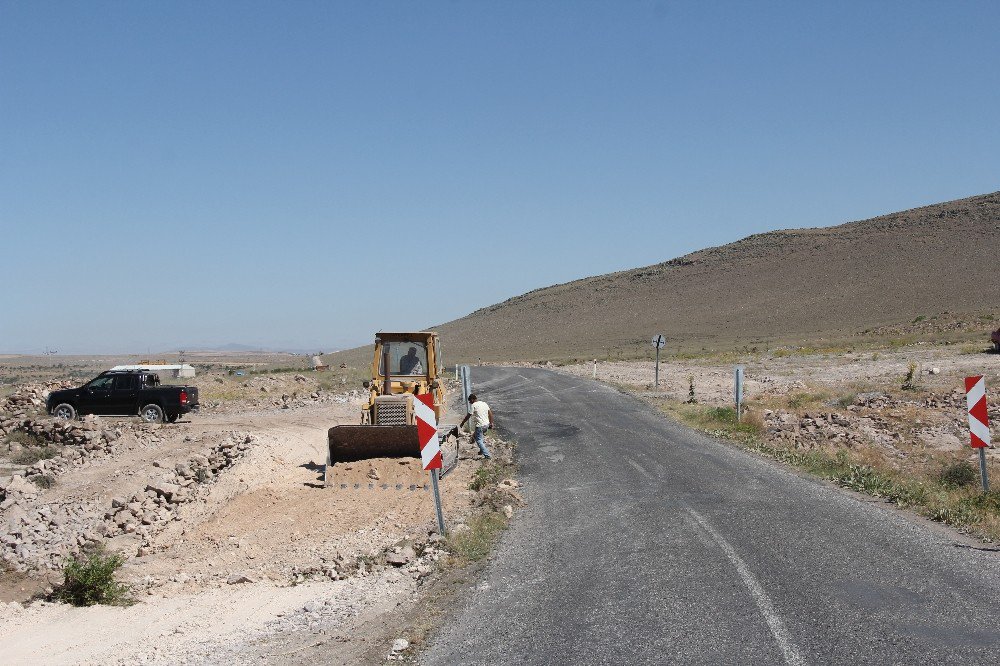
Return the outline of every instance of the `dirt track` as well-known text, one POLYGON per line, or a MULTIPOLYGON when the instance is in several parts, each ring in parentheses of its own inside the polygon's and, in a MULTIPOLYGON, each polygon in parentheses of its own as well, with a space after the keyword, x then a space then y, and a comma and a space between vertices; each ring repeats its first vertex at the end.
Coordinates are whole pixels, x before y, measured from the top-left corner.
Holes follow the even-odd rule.
MULTIPOLYGON (((37 502, 75 503, 95 508, 108 506, 112 499, 143 491, 150 479, 236 432, 254 439, 245 456, 211 482, 196 499, 181 506, 176 517, 154 532, 143 547, 135 533, 112 538, 110 546, 131 555, 122 576, 139 591, 139 603, 129 608, 74 608, 59 604, 8 605, 0 608, 0 642, 6 663, 28 663, 43 655, 48 663, 216 662, 225 655, 243 660, 255 655, 281 661, 281 655, 268 655, 261 638, 307 626, 339 627, 364 622, 413 593, 423 572, 406 568, 381 570, 370 575, 363 558, 376 555, 403 539, 424 540, 435 527, 432 494, 422 490, 338 490, 321 486, 327 427, 356 420, 356 400, 297 407, 199 415, 156 430, 155 447, 125 441, 115 453, 64 473, 55 487, 42 493, 37 502)), ((473 465, 465 462, 442 483, 445 506, 457 513, 471 494, 467 489, 473 465)), ((383 460, 357 467, 346 474, 368 479, 372 465, 380 478, 391 478, 400 461, 383 460)), ((352 652, 349 644, 335 651, 349 661, 352 652)))

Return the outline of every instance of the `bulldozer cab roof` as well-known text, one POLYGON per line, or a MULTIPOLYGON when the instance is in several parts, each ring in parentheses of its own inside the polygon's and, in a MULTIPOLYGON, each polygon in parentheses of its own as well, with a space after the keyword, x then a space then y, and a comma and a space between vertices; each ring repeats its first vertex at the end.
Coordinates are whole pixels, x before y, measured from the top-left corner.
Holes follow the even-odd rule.
POLYGON ((439 337, 437 333, 433 331, 422 331, 418 332, 380 332, 376 334, 376 341, 395 342, 428 342, 430 339, 439 337))

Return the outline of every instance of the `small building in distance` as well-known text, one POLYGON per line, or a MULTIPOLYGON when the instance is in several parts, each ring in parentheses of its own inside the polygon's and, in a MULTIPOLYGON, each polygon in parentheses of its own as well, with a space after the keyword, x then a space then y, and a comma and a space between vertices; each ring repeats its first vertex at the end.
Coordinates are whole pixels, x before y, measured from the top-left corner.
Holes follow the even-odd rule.
POLYGON ((175 378, 192 378, 196 376, 196 372, 193 366, 186 364, 139 364, 137 365, 121 365, 111 368, 112 371, 131 370, 142 370, 156 373, 162 376, 168 375, 175 378))

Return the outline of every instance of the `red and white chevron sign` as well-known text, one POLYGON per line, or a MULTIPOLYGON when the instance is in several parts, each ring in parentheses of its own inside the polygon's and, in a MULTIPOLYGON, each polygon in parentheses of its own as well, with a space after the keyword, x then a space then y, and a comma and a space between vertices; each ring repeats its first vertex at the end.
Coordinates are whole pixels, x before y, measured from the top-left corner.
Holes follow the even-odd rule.
POLYGON ((436 416, 433 407, 433 394, 428 393, 415 396, 414 407, 423 470, 442 469, 442 457, 437 429, 436 416))
POLYGON ((990 431, 988 418, 984 376, 975 376, 965 378, 972 448, 985 448, 990 447, 990 431))

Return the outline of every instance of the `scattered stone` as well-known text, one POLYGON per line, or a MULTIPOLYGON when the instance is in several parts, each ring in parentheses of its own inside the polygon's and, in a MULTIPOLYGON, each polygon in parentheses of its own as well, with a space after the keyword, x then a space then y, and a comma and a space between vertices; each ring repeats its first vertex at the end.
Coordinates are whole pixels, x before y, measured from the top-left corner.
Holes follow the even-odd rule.
POLYGON ((416 553, 412 547, 407 545, 398 549, 396 552, 391 552, 386 555, 386 562, 391 565, 398 567, 404 566, 412 561, 416 557, 416 553))

